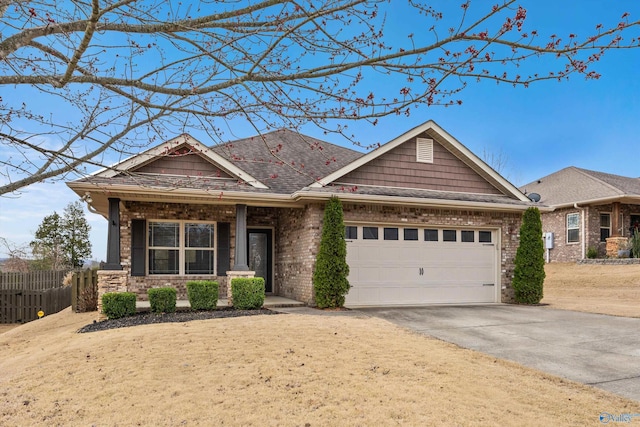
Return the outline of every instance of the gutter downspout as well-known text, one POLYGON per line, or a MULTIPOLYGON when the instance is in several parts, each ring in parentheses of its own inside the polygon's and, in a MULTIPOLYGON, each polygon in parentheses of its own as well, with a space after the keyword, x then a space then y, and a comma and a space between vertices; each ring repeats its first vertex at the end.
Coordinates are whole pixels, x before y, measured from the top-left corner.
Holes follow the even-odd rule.
POLYGON ((585 215, 585 208, 583 207, 578 206, 578 203, 574 203, 574 208, 576 209, 580 209, 581 213, 581 259, 585 259, 586 252, 585 248, 586 244, 585 215))

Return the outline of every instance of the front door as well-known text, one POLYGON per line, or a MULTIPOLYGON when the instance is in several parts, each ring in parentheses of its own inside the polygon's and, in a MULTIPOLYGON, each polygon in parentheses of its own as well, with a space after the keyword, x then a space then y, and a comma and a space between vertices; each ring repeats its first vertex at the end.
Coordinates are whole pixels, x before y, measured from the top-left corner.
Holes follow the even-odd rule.
POLYGON ((255 272, 255 277, 262 277, 265 281, 265 292, 269 293, 273 292, 272 275, 272 229, 249 229, 247 230, 248 242, 247 246, 248 250, 248 261, 249 269, 255 272))

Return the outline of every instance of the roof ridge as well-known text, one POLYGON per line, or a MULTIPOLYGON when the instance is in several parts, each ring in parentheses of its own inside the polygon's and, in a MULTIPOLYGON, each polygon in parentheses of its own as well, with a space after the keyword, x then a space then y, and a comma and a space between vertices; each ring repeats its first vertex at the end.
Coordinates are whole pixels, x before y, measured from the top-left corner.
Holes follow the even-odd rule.
POLYGON ((363 155, 367 153, 364 153, 345 146, 334 143, 309 135, 296 131, 286 127, 282 127, 266 132, 262 133, 258 132, 257 134, 225 142, 219 145, 215 144, 209 148, 215 148, 218 146, 223 146, 229 144, 234 144, 240 142, 247 141, 253 138, 262 137, 280 132, 284 132, 296 135, 302 138, 305 142, 309 139, 316 141, 318 141, 324 145, 329 145, 335 147, 339 149, 346 150, 350 151, 354 153, 363 155))
POLYGON ((640 177, 631 177, 607 172, 599 171, 583 168, 576 168, 588 173, 591 172, 596 174, 600 174, 618 178, 634 180, 640 180, 640 177))
MULTIPOLYGON (((590 178, 591 179, 596 181, 610 188, 620 195, 624 195, 626 192, 615 186, 587 172, 601 173, 606 174, 603 172, 593 171, 586 169, 575 167, 576 171, 590 178)), ((621 176, 612 174, 607 174, 608 175, 625 178, 621 176)))

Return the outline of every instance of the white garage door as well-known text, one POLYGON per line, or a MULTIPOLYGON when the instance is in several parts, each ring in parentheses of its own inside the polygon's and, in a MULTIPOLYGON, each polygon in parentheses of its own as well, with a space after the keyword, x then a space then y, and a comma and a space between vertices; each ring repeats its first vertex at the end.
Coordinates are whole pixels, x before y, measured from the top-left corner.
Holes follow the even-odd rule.
POLYGON ((346 226, 347 240, 347 262, 350 268, 349 281, 352 286, 346 298, 346 306, 385 305, 405 305, 447 303, 483 303, 499 301, 499 288, 497 260, 496 232, 492 230, 472 229, 458 229, 442 227, 419 228, 384 226, 359 226, 346 226))

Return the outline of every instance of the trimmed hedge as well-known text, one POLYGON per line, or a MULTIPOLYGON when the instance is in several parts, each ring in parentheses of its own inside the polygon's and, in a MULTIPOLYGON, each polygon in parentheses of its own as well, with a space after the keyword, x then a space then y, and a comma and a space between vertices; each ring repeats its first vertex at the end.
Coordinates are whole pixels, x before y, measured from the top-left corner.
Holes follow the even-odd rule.
POLYGON ((319 308, 335 308, 344 306, 345 298, 349 291, 350 285, 347 278, 349 274, 349 267, 346 261, 347 251, 346 247, 344 217, 342 205, 340 199, 334 196, 330 198, 325 207, 319 251, 316 257, 316 263, 313 275, 313 282, 316 303, 319 308))
POLYGON ((187 293, 189 302, 192 310, 214 310, 217 306, 219 286, 218 282, 212 281, 201 280, 199 281, 190 281, 186 282, 187 293))
POLYGON ((513 277, 512 285, 515 292, 515 298, 518 303, 527 304, 537 304, 543 299, 543 285, 545 277, 544 264, 545 266, 544 253, 544 247, 542 239, 542 226, 540 213, 538 208, 534 207, 530 207, 524 212, 520 232, 520 239, 515 258, 514 279, 513 277))
POLYGON ((136 314, 136 294, 131 292, 112 292, 110 293, 105 293, 102 297, 102 312, 106 315, 108 319, 116 319, 136 314))
POLYGON ((231 280, 232 300, 234 308, 244 310, 259 309, 264 305, 265 293, 265 278, 257 277, 255 278, 235 278, 231 280))
POLYGON ((156 313, 172 313, 176 311, 176 307, 177 293, 175 288, 167 287, 161 288, 152 288, 148 290, 148 295, 150 304, 151 312, 156 313))

